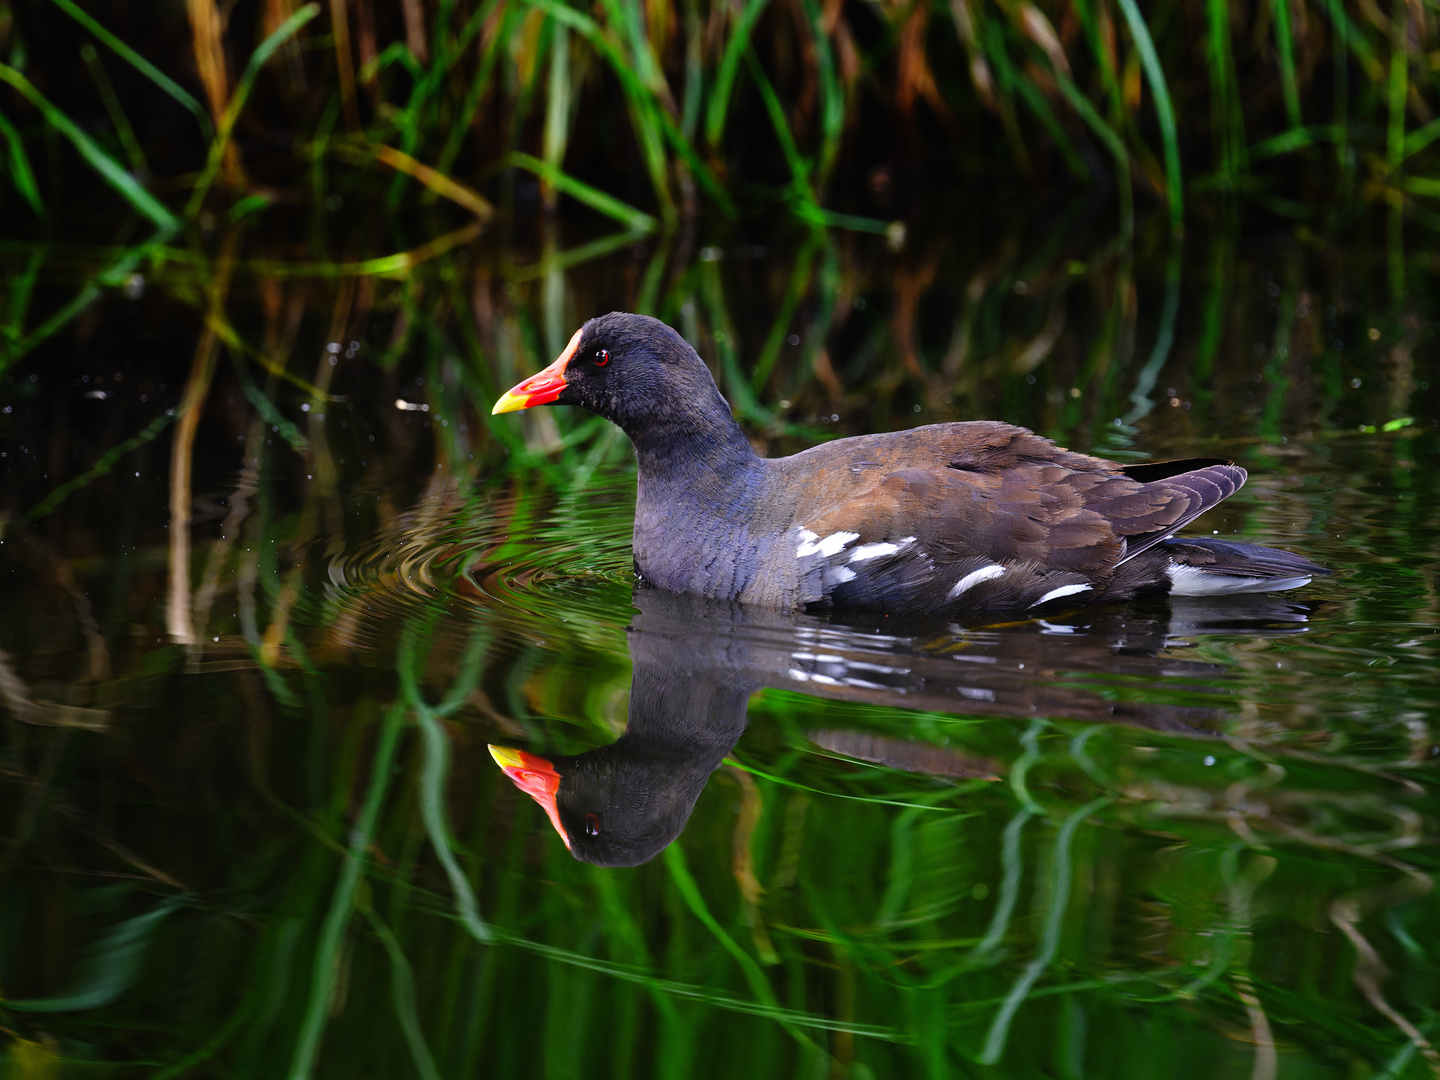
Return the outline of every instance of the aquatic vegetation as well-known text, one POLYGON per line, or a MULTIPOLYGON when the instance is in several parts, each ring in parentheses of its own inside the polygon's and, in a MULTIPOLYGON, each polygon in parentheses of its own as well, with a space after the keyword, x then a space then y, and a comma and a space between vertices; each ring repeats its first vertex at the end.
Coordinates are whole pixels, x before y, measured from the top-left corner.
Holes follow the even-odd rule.
POLYGON ((332 2, 141 9, 50 0, 0 10, 0 821, 0 1068, 21 1076, 94 1070, 166 1076, 736 1075, 1273 1076, 1304 1069, 1415 1079, 1435 1072, 1435 787, 1440 444, 1436 438, 1434 12, 1361 3, 792 3, 332 2), (1344 572, 1291 609, 1200 614, 1127 608, 1110 621, 904 635, 807 623, 778 641, 745 730, 674 845, 639 869, 612 872, 577 862, 485 753, 488 741, 571 755, 613 743, 627 722, 632 671, 629 533, 634 470, 614 429, 579 413, 489 419, 495 395, 555 357, 579 319, 615 307, 657 314, 698 344, 757 447, 784 453, 826 437, 952 418, 1000 417, 1114 458, 1224 453, 1252 478, 1207 528, 1296 549, 1344 572), (836 661, 901 667, 952 672, 929 696, 901 677, 824 696, 836 661))

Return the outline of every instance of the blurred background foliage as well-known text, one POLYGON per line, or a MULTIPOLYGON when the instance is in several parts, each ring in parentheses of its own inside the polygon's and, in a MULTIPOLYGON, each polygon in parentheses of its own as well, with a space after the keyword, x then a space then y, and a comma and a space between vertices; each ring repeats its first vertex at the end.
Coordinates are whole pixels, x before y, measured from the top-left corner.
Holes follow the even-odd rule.
POLYGON ((783 203, 800 220, 882 231, 927 190, 986 177, 1012 179, 1020 201, 1087 187, 1106 192, 1122 223, 1132 222, 1135 197, 1164 206, 1173 229, 1183 228, 1187 198, 1214 191, 1267 193, 1281 207, 1358 194, 1434 226, 1439 46, 1434 8, 1423 1, 1323 0, 1157 0, 1142 11, 1133 0, 950 0, 755 0, 572 4, 554 0, 433 0, 229 3, 196 0, 153 7, 8 0, 0 15, 9 208, 41 233, 53 217, 107 232, 120 200, 161 228, 347 206, 335 229, 344 235, 364 212, 414 219, 440 199, 485 221, 496 206, 525 213, 566 196, 636 231, 783 203), (81 194, 98 199, 82 216, 72 212, 81 194), (373 171, 394 173, 386 185, 364 182, 373 171))
MULTIPOLYGON (((583 1075, 1426 1076, 1437 1070, 1434 772, 1440 577, 1435 311, 1437 8, 1426 0, 981 2, 434 0, 133 4, 0 0, 0 699, 7 727, 0 777, 0 1013, 5 1075, 583 1075), (1207 523, 1228 535, 1290 547, 1350 573, 1309 593, 1304 636, 1248 627, 1171 642, 1154 611, 1117 631, 1079 623, 987 635, 942 629, 894 648, 1030 664, 1021 687, 1074 690, 1100 706, 1204 715, 1211 738, 954 702, 937 712, 768 690, 681 842, 645 868, 615 873, 577 864, 483 753, 488 740, 572 753, 613 740, 626 717, 632 477, 623 436, 568 409, 491 419, 495 395, 555 356, 580 320, 615 307, 659 314, 697 344, 759 448, 777 454, 832 436, 948 419, 999 417, 1116 457, 1225 454, 1251 469, 1251 483, 1207 523), (971 780, 846 756, 836 729, 949 754, 971 780)), ((806 623, 842 651, 866 640, 806 623)))

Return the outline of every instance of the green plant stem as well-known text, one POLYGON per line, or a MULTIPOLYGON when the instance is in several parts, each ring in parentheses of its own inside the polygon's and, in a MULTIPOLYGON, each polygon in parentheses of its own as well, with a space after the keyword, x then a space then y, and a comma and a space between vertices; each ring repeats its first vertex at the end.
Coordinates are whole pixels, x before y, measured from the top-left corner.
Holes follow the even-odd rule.
POLYGON ((178 226, 176 217, 62 112, 46 98, 19 72, 7 65, 0 63, 0 80, 12 86, 37 108, 51 127, 65 137, 110 186, 137 210, 162 229, 172 229, 178 226))
POLYGON ((1181 167, 1175 115, 1164 73, 1147 26, 1134 0, 1117 0, 1140 56, 1142 65, 1154 97, 1156 113, 1161 132, 1165 165, 1167 197, 1172 231, 1178 234, 1183 232, 1184 206, 1181 167))
POLYGON ((211 140, 213 129, 206 109, 191 95, 147 60, 106 29, 71 0, 50 0, 58 7, 72 17, 109 48, 147 77, 166 93, 195 116, 203 137, 207 142, 211 140))
POLYGON ((1290 23, 1289 0, 1271 0, 1271 6, 1282 87, 1288 121, 1292 129, 1301 125, 1301 106, 1296 76, 1293 39, 1290 23))
POLYGON ((265 39, 252 54, 227 104, 206 162, 185 211, 185 217, 190 220, 197 214, 218 170, 235 125, 261 68, 279 48, 305 25, 320 13, 319 5, 311 2, 295 13, 265 39))
POLYGON ((572 197, 595 210, 618 221, 632 232, 645 233, 653 231, 658 225, 655 218, 591 186, 568 175, 555 165, 520 152, 510 154, 509 163, 534 173, 559 191, 572 197))
POLYGON ((365 799, 350 836, 328 912, 321 927, 312 967, 310 991, 289 1071, 290 1080, 305 1080, 312 1075, 334 988, 341 945, 355 908, 356 896, 379 815, 391 778, 404 718, 404 707, 398 704, 388 709, 382 721, 365 799))
POLYGON ((0 113, 0 134, 4 137, 8 147, 11 170, 10 175, 11 181, 39 219, 43 221, 48 220, 48 213, 40 194, 39 189, 19 132, 4 115, 0 113))
POLYGON ((143 151, 112 84, 93 46, 87 42, 81 46, 81 56, 100 94, 104 105, 134 173, 142 177, 148 176, 149 170, 143 151))
POLYGON ((749 48, 751 34, 768 0, 747 0, 733 27, 720 63, 712 90, 706 118, 706 139, 711 148, 718 149, 724 134, 730 99, 740 64, 749 48))

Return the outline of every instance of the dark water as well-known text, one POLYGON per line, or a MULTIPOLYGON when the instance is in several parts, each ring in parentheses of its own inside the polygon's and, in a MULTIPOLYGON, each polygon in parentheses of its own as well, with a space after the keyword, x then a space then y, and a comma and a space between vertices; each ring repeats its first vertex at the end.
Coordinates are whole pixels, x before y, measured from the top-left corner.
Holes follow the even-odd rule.
MULTIPOLYGON (((1201 232, 1180 259, 1086 239, 1048 221, 992 241, 921 237, 896 256, 878 239, 751 238, 682 250, 627 248, 576 267, 482 247, 427 264, 408 279, 284 283, 239 264, 224 303, 243 336, 336 401, 222 354, 195 441, 192 542, 174 583, 171 428, 125 449, 83 486, 61 489, 182 400, 200 328, 184 299, 188 269, 153 268, 139 300, 116 291, 3 376, 0 693, 5 721, 0 989, 8 1076, 588 1076, 1425 1077, 1440 1067, 1436 763, 1440 745, 1440 453, 1429 263, 1367 245, 1363 223, 1328 238, 1288 231, 1245 245, 1201 232), (960 417, 1004 418, 1115 457, 1229 455, 1250 469, 1250 483, 1196 529, 1292 549, 1340 572, 1296 593, 1095 610, 1012 626, 841 625, 631 591, 628 543, 635 474, 624 439, 583 415, 486 416, 494 393, 553 357, 580 318, 613 306, 651 307, 699 344, 760 444, 778 453, 833 435, 960 417), (611 859, 656 856, 632 869, 575 860, 544 816, 490 760, 487 743, 608 762, 635 813, 603 812, 611 859)), ((35 304, 59 306, 74 277, 39 275, 35 304)))

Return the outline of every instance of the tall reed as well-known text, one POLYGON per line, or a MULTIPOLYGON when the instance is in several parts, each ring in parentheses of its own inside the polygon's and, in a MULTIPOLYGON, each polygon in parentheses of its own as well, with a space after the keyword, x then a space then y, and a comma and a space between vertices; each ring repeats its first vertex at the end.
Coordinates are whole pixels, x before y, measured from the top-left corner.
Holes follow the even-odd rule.
POLYGON ((397 9, 366 0, 320 7, 279 4, 289 18, 211 17, 215 0, 192 0, 194 34, 156 30, 126 6, 52 1, 18 13, 0 46, 15 63, 0 64, 0 129, 9 159, 7 185, 37 229, 49 212, 40 195, 67 160, 39 151, 44 128, 68 140, 99 181, 158 226, 208 207, 221 214, 288 182, 287 166, 267 162, 265 181, 243 164, 265 152, 261 141, 288 142, 311 155, 346 154, 361 173, 390 158, 415 162, 390 185, 391 210, 415 180, 432 194, 491 187, 516 167, 537 173, 550 201, 567 197, 640 230, 668 229, 708 208, 726 215, 765 204, 765 188, 804 220, 837 227, 876 227, 895 212, 868 197, 860 181, 875 164, 920 164, 922 174, 940 179, 962 161, 982 161, 995 176, 1017 171, 1039 192, 1063 184, 1116 183, 1126 220, 1132 185, 1164 202, 1175 230, 1183 228, 1187 191, 1281 184, 1317 166, 1366 175, 1364 189, 1425 223, 1433 222, 1437 23, 1420 5, 1396 4, 1389 14, 1362 0, 1272 0, 1252 11, 1220 0, 1179 0, 1143 10, 1131 0, 952 0, 947 11, 922 5, 750 0, 744 4, 604 3, 588 8, 558 0, 411 0, 397 9), (199 124, 175 131, 153 178, 137 165, 148 159, 135 122, 163 98, 185 107, 199 124), (109 90, 97 50, 127 69, 123 94, 109 90), (90 88, 65 79, 77 51, 96 76, 90 88), (1317 149, 1328 142, 1346 150, 1337 158, 1317 149), (209 113, 184 83, 211 99, 209 113))

